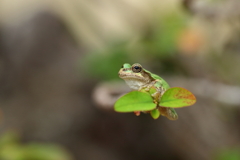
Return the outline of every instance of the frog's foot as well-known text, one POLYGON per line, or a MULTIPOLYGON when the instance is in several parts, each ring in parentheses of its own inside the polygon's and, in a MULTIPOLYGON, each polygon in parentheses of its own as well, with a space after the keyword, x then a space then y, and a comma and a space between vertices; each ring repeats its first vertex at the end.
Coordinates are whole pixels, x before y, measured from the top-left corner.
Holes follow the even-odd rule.
POLYGON ((156 104, 158 104, 160 99, 161 94, 158 92, 151 94, 152 98, 153 98, 153 102, 156 104))
POLYGON ((156 109, 158 107, 157 103, 158 105, 158 101, 157 100, 153 100, 153 103, 157 104, 156 105, 156 109))
POLYGON ((138 91, 143 92, 148 92, 149 91, 148 87, 144 86, 142 88, 141 86, 138 90, 138 91))
POLYGON ((134 113, 136 116, 140 116, 141 112, 142 111, 134 111, 134 113))

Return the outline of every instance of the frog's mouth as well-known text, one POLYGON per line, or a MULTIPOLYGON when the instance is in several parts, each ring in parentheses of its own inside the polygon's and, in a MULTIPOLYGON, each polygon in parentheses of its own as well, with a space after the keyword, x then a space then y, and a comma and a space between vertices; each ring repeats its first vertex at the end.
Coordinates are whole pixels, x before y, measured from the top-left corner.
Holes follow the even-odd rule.
POLYGON ((119 73, 119 77, 125 80, 133 80, 140 81, 144 81, 144 77, 143 77, 140 75, 135 74, 135 75, 128 74, 124 73, 123 75, 123 73, 119 73))

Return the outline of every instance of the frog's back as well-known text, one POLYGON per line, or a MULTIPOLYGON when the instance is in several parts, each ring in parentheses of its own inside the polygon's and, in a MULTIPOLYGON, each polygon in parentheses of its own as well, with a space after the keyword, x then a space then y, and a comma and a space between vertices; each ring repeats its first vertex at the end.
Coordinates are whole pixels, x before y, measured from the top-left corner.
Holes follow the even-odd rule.
POLYGON ((151 74, 152 78, 160 80, 162 84, 165 89, 169 89, 170 87, 168 83, 162 78, 159 76, 148 71, 145 72, 149 72, 151 74))

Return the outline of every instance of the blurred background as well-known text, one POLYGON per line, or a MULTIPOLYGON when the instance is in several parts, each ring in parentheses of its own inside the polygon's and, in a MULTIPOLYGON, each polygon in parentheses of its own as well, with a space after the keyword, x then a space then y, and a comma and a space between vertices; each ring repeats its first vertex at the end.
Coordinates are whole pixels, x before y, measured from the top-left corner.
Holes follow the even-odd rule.
POLYGON ((0 160, 150 160, 240 160, 240 155, 240 49, 240 0, 234 0, 94 0, 0 0, 0 160), (171 121, 164 117, 154 120, 147 113, 137 117, 132 113, 125 114, 113 112, 113 106, 118 96, 129 91, 124 81, 117 77, 122 63, 132 63, 138 62, 147 69, 161 76, 172 86, 184 87, 194 93, 197 98, 197 103, 190 107, 176 109, 180 118, 176 121, 171 121))

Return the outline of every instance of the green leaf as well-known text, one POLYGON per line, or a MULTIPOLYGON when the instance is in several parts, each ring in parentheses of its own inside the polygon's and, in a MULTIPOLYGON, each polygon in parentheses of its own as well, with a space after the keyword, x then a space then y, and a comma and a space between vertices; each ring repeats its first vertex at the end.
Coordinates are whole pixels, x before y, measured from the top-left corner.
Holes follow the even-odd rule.
POLYGON ((152 97, 147 93, 137 91, 133 91, 126 94, 118 99, 114 106, 115 111, 120 112, 126 112, 143 111, 148 111, 152 110, 156 108, 156 105, 153 101, 152 97))
POLYGON ((160 111, 157 109, 155 109, 150 112, 153 119, 158 119, 160 115, 160 111))
POLYGON ((164 107, 168 107, 177 108, 184 107, 192 105, 196 102, 196 97, 189 91, 183 88, 178 87, 174 87, 169 89, 163 94, 162 98, 161 96, 160 106, 164 107))

